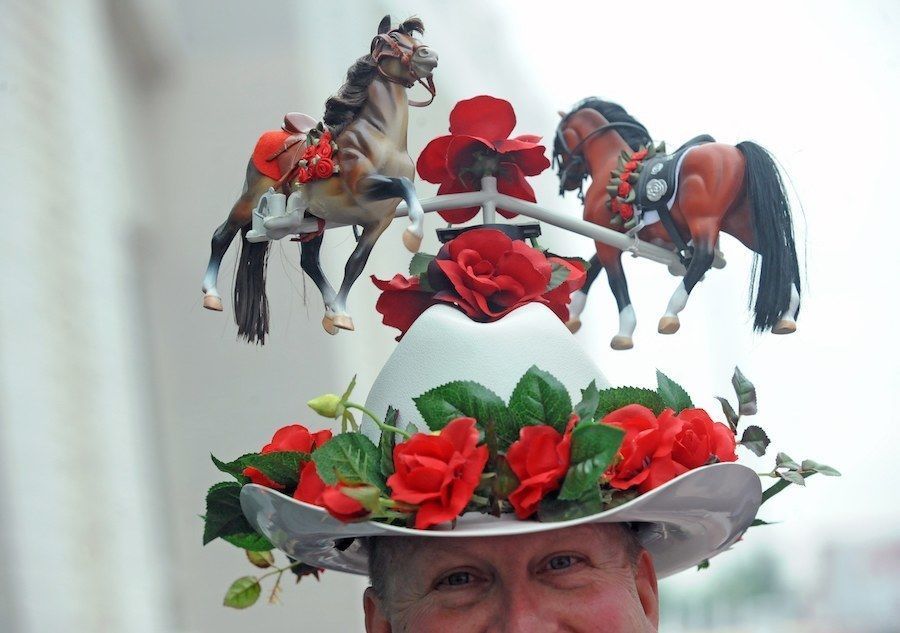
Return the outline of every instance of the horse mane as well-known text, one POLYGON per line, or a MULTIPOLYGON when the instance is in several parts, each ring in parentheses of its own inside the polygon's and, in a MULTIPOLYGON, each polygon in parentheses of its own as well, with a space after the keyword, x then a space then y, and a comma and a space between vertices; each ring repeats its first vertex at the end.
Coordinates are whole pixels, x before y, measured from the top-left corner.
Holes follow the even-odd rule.
MULTIPOLYGON (((560 122, 560 126, 565 123, 566 118, 575 112, 582 109, 594 109, 610 122, 626 122, 644 126, 621 106, 613 102, 603 100, 598 97, 593 96, 580 100, 560 122)), ((637 151, 641 145, 647 145, 652 139, 637 129, 629 128, 621 128, 616 130, 623 138, 633 151, 637 151)), ((562 155, 563 149, 560 145, 559 135, 555 135, 554 145, 554 157, 562 155)))
MULTIPOLYGON (((357 117, 367 101, 368 95, 368 88, 378 73, 378 68, 371 54, 367 54, 357 59, 348 69, 345 81, 335 94, 326 101, 323 121, 330 129, 334 137, 338 136, 344 128, 357 117)), ((422 20, 416 17, 411 17, 400 24, 395 30, 410 37, 414 32, 424 33, 424 26, 422 20)))

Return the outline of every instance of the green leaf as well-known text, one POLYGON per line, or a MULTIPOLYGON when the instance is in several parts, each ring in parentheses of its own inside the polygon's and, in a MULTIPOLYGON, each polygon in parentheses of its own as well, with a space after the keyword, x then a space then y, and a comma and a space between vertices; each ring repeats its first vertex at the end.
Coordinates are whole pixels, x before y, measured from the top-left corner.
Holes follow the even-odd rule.
POLYGON ((235 581, 229 588, 226 593, 223 604, 226 606, 238 609, 248 608, 257 602, 261 593, 261 587, 257 578, 250 576, 245 576, 235 581))
POLYGON ((228 463, 223 462, 211 454, 210 456, 217 469, 222 472, 233 476, 241 485, 249 482, 250 478, 243 475, 243 469, 245 468, 243 460, 247 457, 256 453, 250 453, 244 455, 233 461, 228 463))
POLYGON ((347 388, 341 397, 341 401, 345 403, 349 400, 349 398, 357 383, 357 375, 354 375, 349 384, 347 388))
POLYGON ((793 470, 800 470, 800 466, 791 458, 785 453, 779 452, 776 457, 776 468, 784 467, 793 470))
POLYGON ((697 566, 697 570, 699 571, 704 570, 709 568, 710 564, 710 563, 709 559, 704 559, 704 560, 700 562, 697 566))
POLYGON ((278 451, 262 454, 251 454, 241 459, 245 466, 256 468, 272 481, 289 488, 297 485, 301 467, 311 459, 309 453, 290 451, 278 451))
POLYGON ((249 562, 258 568, 265 569, 274 566, 274 558, 271 551, 267 550, 268 551, 246 551, 246 556, 249 562))
POLYGON ((581 390, 582 398, 580 402, 575 406, 574 411, 578 416, 580 421, 593 421, 595 418, 600 399, 599 392, 593 379, 585 389, 581 390))
POLYGON ((211 487, 207 493, 205 522, 203 541, 204 546, 219 537, 251 533, 253 529, 242 512, 239 500, 241 485, 236 482, 222 482, 211 487))
POLYGON ((578 425, 572 432, 571 464, 558 496, 559 500, 568 501, 577 500, 589 491, 596 488, 599 481, 618 452, 624 437, 624 431, 616 427, 596 423, 578 425))
POLYGON ((758 426, 750 426, 745 429, 740 441, 740 444, 744 446, 758 456, 764 455, 767 447, 771 442, 763 430, 758 426))
MULTIPOLYGON (((379 464, 379 468, 382 476, 385 480, 394 473, 393 451, 396 441, 396 433, 392 431, 382 431, 379 442, 379 451, 380 455, 379 464)), ((386 424, 392 426, 396 426, 397 421, 399 414, 398 410, 389 406, 385 420, 386 424)))
POLYGON ((805 474, 819 473, 826 476, 841 476, 841 473, 832 467, 818 463, 812 460, 803 460, 800 469, 805 474))
POLYGON ((409 272, 411 276, 419 276, 427 273, 428 265, 435 259, 434 255, 418 252, 412 258, 409 268, 409 272))
POLYGON ((254 552, 268 551, 274 547, 270 541, 262 535, 252 530, 249 532, 220 536, 223 540, 243 550, 254 552))
POLYGON ((547 287, 545 293, 550 291, 560 286, 569 276, 569 268, 562 264, 557 262, 551 262, 551 277, 547 287))
POLYGON ((537 514, 538 520, 542 522, 555 522, 575 519, 603 512, 603 504, 597 487, 593 487, 577 500, 571 501, 556 499, 549 496, 544 498, 539 504, 537 514))
POLYGON ((318 474, 327 485, 334 485, 340 482, 347 484, 372 484, 384 490, 385 483, 381 475, 380 466, 381 453, 371 440, 361 433, 349 432, 337 435, 313 452, 312 458, 316 464, 318 474))
POLYGON ((776 522, 768 522, 761 519, 754 519, 754 521, 752 522, 750 527, 762 526, 769 525, 773 525, 778 523, 776 522))
POLYGON ((788 470, 786 471, 779 471, 777 475, 787 482, 802 486, 805 486, 805 480, 803 475, 795 471, 788 470))
POLYGON ((649 389, 632 387, 618 387, 599 391, 600 401, 597 412, 597 419, 602 420, 607 414, 630 404, 639 404, 648 408, 658 415, 666 408, 661 396, 655 391, 649 389))
POLYGON ((564 433, 569 416, 573 411, 571 399, 565 386, 555 377, 533 365, 519 381, 511 395, 509 408, 519 426, 546 424, 564 433))
POLYGON ((693 404, 687 392, 678 384, 672 380, 661 371, 657 370, 658 393, 666 407, 673 409, 676 414, 685 409, 693 408, 693 404))
POLYGON ((497 426, 498 439, 504 447, 517 439, 518 429, 512 421, 512 416, 501 398, 485 387, 472 381, 454 381, 430 390, 414 399, 417 408, 423 419, 431 430, 436 431, 440 430, 449 422, 460 417, 472 417, 482 425, 488 420, 493 420, 497 426))
POLYGON ((756 391, 754 386, 742 373, 736 366, 732 379, 732 383, 738 398, 739 406, 738 411, 740 415, 753 415, 757 413, 757 406, 756 391))
POLYGON ((722 397, 715 397, 720 402, 723 412, 732 431, 736 433, 740 416, 736 413, 728 400, 722 397))

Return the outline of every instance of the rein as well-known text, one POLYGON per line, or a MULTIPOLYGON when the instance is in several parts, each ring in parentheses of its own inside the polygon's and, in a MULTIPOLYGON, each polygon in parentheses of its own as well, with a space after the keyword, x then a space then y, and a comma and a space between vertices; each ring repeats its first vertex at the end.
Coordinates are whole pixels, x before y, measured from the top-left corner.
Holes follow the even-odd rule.
POLYGON ((579 184, 578 197, 583 203, 584 199, 583 185, 588 173, 587 164, 581 151, 587 141, 608 131, 623 128, 635 129, 643 132, 647 138, 651 138, 648 131, 644 126, 637 123, 625 122, 611 122, 597 128, 586 135, 570 151, 562 133, 564 125, 571 115, 570 112, 559 124, 556 131, 556 139, 561 150, 560 155, 564 154, 568 162, 567 166, 562 168, 562 162, 559 155, 553 156, 560 168, 559 174, 560 182, 560 196, 565 192, 564 185, 569 176, 569 171, 578 166, 581 171, 581 180, 579 184))
POLYGON ((425 107, 432 103, 436 95, 436 90, 432 76, 425 79, 419 76, 412 70, 412 59, 418 49, 425 45, 418 43, 411 47, 401 44, 388 33, 378 35, 373 39, 371 47, 371 54, 379 74, 388 81, 402 85, 408 89, 418 83, 427 89, 431 96, 427 101, 421 101, 409 100, 409 105, 413 107, 425 107), (386 73, 381 66, 381 61, 386 58, 398 60, 407 69, 408 77, 401 79, 386 73), (376 50, 379 44, 383 45, 376 50))

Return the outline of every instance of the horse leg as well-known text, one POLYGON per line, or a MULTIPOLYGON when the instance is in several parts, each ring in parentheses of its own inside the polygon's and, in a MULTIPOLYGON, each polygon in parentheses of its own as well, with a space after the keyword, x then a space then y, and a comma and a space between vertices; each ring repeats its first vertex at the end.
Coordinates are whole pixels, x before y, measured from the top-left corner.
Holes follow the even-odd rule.
POLYGON ((333 305, 337 294, 326 277, 321 267, 320 256, 320 249, 325 235, 319 235, 306 242, 300 244, 301 259, 301 267, 308 276, 313 280, 320 292, 325 306, 325 315, 322 322, 325 330, 330 334, 335 335, 339 330, 334 324, 334 314, 333 305))
POLYGON ((630 298, 626 279, 621 261, 621 250, 597 242, 597 251, 598 259, 607 272, 609 285, 616 301, 619 313, 619 331, 611 340, 610 347, 615 350, 625 350, 633 348, 633 335, 636 325, 636 316, 630 298))
POLYGON ((574 334, 579 330, 582 324, 580 317, 586 304, 587 297, 589 290, 601 271, 602 267, 596 254, 594 254, 588 262, 588 267, 586 279, 583 286, 572 294, 569 309, 569 318, 566 324, 567 328, 574 334))
POLYGON ((390 177, 374 174, 366 177, 365 185, 367 198, 371 200, 382 200, 392 198, 401 198, 406 202, 411 225, 404 230, 403 239, 404 246, 411 252, 418 252, 423 238, 424 211, 417 197, 412 181, 405 177, 390 177))
POLYGON ((353 322, 346 308, 346 300, 352 286, 362 272, 376 241, 392 222, 394 216, 390 215, 381 219, 378 223, 365 225, 359 241, 355 249, 348 259, 345 268, 344 278, 333 304, 334 311, 333 324, 337 328, 349 330, 354 330, 353 322))
POLYGON ((666 311, 659 321, 658 330, 660 334, 674 334, 680 327, 680 321, 678 315, 685 307, 690 293, 706 272, 710 269, 715 257, 715 248, 719 230, 718 218, 707 218, 702 222, 696 222, 690 223, 694 247, 694 252, 684 278, 679 284, 669 301, 666 311))
POLYGON ((233 206, 226 221, 215 230, 211 242, 211 254, 203 281, 202 288, 204 296, 203 304, 205 308, 221 312, 223 308, 220 294, 217 290, 217 279, 221 263, 231 243, 239 230, 250 222, 252 211, 262 191, 266 190, 263 186, 270 182, 255 170, 251 161, 248 165, 242 193, 233 206))
POLYGON ((214 232, 211 242, 211 254, 203 281, 202 290, 204 295, 203 307, 215 311, 223 311, 221 296, 217 290, 217 282, 220 266, 225 254, 234 238, 240 229, 240 224, 227 219, 214 232))
POLYGON ((797 314, 800 306, 800 293, 796 283, 791 285, 791 296, 789 306, 772 329, 772 333, 777 334, 789 334, 795 332, 797 328, 796 321, 797 314))

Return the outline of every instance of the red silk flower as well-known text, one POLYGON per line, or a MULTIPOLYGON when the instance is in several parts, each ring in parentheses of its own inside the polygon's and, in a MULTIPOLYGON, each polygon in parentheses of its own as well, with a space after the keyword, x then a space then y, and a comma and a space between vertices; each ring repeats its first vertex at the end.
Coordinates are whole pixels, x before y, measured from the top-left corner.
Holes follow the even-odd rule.
MULTIPOLYGON (((532 202, 536 201, 533 189, 524 177, 538 175, 551 165, 545 154, 545 147, 539 144, 540 136, 522 135, 512 138, 508 138, 516 124, 516 116, 511 104, 503 99, 483 95, 458 102, 450 114, 450 134, 435 138, 427 144, 417 160, 417 171, 424 180, 439 185, 438 194, 462 193, 480 190, 480 181, 483 174, 496 176, 498 192, 532 202)), ((438 212, 449 223, 463 223, 474 217, 478 211, 477 206, 438 212)), ((497 211, 506 218, 515 217, 515 213, 503 210, 497 211)))
MULTIPOLYGON (((274 452, 297 452, 310 453, 333 437, 331 431, 327 430, 311 433, 305 426, 298 424, 294 424, 279 429, 274 435, 270 443, 263 447, 260 452, 264 454, 274 452)), ((276 489, 283 490, 284 486, 272 481, 256 468, 248 467, 243 470, 243 474, 251 479, 253 483, 276 489)))
POLYGON ((369 513, 358 501, 342 493, 341 489, 345 487, 342 483, 335 486, 327 486, 319 476, 314 461, 309 461, 301 469, 299 481, 293 497, 298 500, 325 508, 331 515, 343 522, 348 522, 365 518, 369 513))
POLYGON ((517 517, 524 520, 531 516, 537 509, 540 502, 547 493, 558 489, 570 465, 571 443, 571 432, 578 420, 577 415, 573 413, 568 422, 566 433, 561 433, 549 425, 526 426, 521 429, 519 439, 512 444, 506 453, 507 462, 519 481, 519 485, 508 497, 517 517))
POLYGON ((426 273, 429 289, 423 289, 420 278, 395 275, 391 280, 380 280, 372 275, 372 281, 382 292, 376 304, 376 310, 383 315, 383 324, 400 329, 399 340, 412 324, 428 307, 441 302, 454 305, 474 320, 482 322, 495 321, 517 308, 531 302, 546 304, 561 320, 568 321, 571 293, 581 288, 586 279, 585 267, 578 261, 547 255, 521 241, 512 239, 497 229, 478 228, 466 231, 444 245, 429 265, 426 273), (561 283, 551 288, 551 279, 554 267, 566 268, 567 276, 561 283))
POLYGON ((388 479, 392 499, 418 507, 415 520, 415 529, 423 529, 452 520, 459 515, 471 499, 479 483, 488 458, 487 446, 477 446, 479 435, 474 418, 464 418, 452 420, 436 435, 417 433, 408 440, 395 446, 393 456, 395 471, 388 479))
POLYGON ((659 486, 690 470, 715 462, 736 461, 734 433, 726 425, 712 421, 703 409, 686 409, 677 415, 670 409, 666 409, 658 416, 644 406, 632 404, 612 412, 603 418, 603 423, 622 428, 626 432, 620 451, 620 459, 607 473, 612 487, 622 490, 634 488, 642 494, 659 486))

